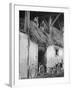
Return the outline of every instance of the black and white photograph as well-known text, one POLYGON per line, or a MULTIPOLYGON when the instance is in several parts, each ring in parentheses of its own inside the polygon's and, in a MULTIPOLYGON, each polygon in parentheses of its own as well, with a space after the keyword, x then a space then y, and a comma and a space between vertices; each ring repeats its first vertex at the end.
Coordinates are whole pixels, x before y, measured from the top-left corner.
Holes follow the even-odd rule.
POLYGON ((64 13, 60 12, 37 11, 20 10, 19 11, 19 79, 25 79, 42 78, 57 78, 64 77, 64 13))

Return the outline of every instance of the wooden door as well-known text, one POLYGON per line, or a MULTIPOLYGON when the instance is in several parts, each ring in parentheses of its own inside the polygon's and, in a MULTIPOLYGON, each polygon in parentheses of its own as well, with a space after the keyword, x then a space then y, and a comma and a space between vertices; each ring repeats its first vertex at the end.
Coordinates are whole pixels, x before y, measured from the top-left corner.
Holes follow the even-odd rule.
POLYGON ((29 78, 36 78, 37 74, 38 66, 38 45, 35 43, 31 41, 30 41, 29 54, 29 78))
POLYGON ((29 29, 30 17, 30 13, 31 12, 27 11, 25 13, 25 19, 24 28, 24 32, 27 32, 27 34, 25 33, 21 33, 20 31, 20 60, 19 64, 20 62, 19 66, 19 70, 20 76, 19 74, 20 78, 23 78, 21 79, 26 78, 32 78, 36 77, 36 73, 38 68, 38 45, 30 40, 29 37, 29 29))
POLYGON ((19 63, 19 73, 20 79, 27 78, 27 68, 28 54, 28 38, 27 34, 21 33, 20 34, 20 42, 19 40, 20 46, 19 47, 21 48, 19 50, 21 51, 19 52, 20 54, 19 57, 20 55, 19 60, 20 58, 19 63))

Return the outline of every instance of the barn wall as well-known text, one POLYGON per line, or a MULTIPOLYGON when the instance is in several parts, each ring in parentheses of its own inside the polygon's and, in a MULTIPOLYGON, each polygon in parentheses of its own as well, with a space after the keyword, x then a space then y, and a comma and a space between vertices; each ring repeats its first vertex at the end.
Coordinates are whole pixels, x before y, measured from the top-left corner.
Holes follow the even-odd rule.
POLYGON ((54 64, 55 60, 54 61, 55 57, 55 51, 54 46, 49 46, 47 49, 45 56, 47 60, 47 64, 46 65, 47 67, 51 67, 54 66, 55 62, 54 64))
POLYGON ((56 64, 61 63, 64 58, 62 57, 64 57, 64 53, 63 48, 57 47, 58 49, 58 53, 57 54, 59 55, 56 55, 56 49, 55 51, 56 46, 52 45, 48 47, 46 52, 45 55, 47 62, 46 64, 47 70, 48 73, 50 67, 54 67, 55 65, 56 64))
POLYGON ((20 67, 19 67, 19 73, 20 75, 19 76, 20 76, 20 78, 28 78, 27 75, 28 74, 28 67, 29 67, 29 78, 32 78, 36 76, 36 72, 38 68, 38 45, 36 44, 30 40, 30 44, 28 43, 28 35, 22 33, 20 33, 20 64, 19 65, 20 67), (28 46, 29 46, 29 52, 28 52, 28 46), (29 53, 29 56, 28 56, 28 53, 29 53), (28 66, 28 64, 30 65, 28 66), (29 44, 29 45, 28 44, 29 44), (29 58, 28 58, 29 57, 29 58), (29 59, 29 60, 28 59, 29 59))
POLYGON ((21 75, 18 75, 22 78, 27 78, 27 65, 28 53, 28 36, 26 34, 20 33, 20 42, 19 40, 20 44, 20 53, 19 51, 20 55, 20 60, 19 67, 20 65, 19 70, 19 74, 21 75))
POLYGON ((38 45, 31 41, 30 41, 29 54, 29 65, 30 69, 29 67, 30 74, 29 72, 29 78, 33 78, 36 77, 36 73, 38 68, 38 45))

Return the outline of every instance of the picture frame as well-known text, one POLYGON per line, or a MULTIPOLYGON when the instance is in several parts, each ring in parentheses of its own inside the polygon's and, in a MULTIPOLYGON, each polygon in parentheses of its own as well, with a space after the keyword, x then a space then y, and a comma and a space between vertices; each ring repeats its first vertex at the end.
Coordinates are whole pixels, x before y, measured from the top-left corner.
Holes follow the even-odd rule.
POLYGON ((9 83, 11 87, 16 86, 28 86, 37 85, 35 86, 42 85, 52 84, 63 83, 61 84, 65 83, 69 83, 70 79, 69 72, 70 74, 69 69, 69 65, 70 67, 69 60, 69 51, 68 38, 69 32, 68 34, 69 30, 69 8, 65 7, 54 7, 42 6, 28 5, 18 4, 10 3, 9 8, 9 12, 10 16, 9 18, 10 22, 8 23, 10 23, 9 27, 10 33, 9 32, 10 38, 10 42, 9 40, 10 48, 10 59, 9 66, 10 64, 9 69, 10 67, 9 72, 9 83), (19 11, 35 11, 39 12, 37 11, 42 12, 51 12, 55 13, 56 11, 56 13, 61 12, 59 13, 64 13, 64 77, 63 77, 57 78, 59 77, 51 78, 41 78, 35 79, 37 78, 31 79, 23 79, 21 80, 19 76, 19 65, 20 53, 19 55, 20 50, 19 47, 20 49, 19 36, 19 11))

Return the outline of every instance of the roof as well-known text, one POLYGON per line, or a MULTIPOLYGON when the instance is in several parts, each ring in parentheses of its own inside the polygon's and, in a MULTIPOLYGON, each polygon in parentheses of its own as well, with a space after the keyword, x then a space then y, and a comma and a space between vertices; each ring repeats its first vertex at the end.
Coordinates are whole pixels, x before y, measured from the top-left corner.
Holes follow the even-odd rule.
MULTIPOLYGON (((52 44, 56 44, 61 46, 62 48, 63 46, 63 34, 60 30, 56 29, 58 28, 52 27, 50 34, 49 32, 48 34, 46 30, 42 31, 41 29, 37 27, 31 22, 30 24, 29 35, 29 36, 31 40, 39 45, 45 46, 43 45, 47 46, 52 44)), ((48 27, 47 31, 49 29, 48 27)))

